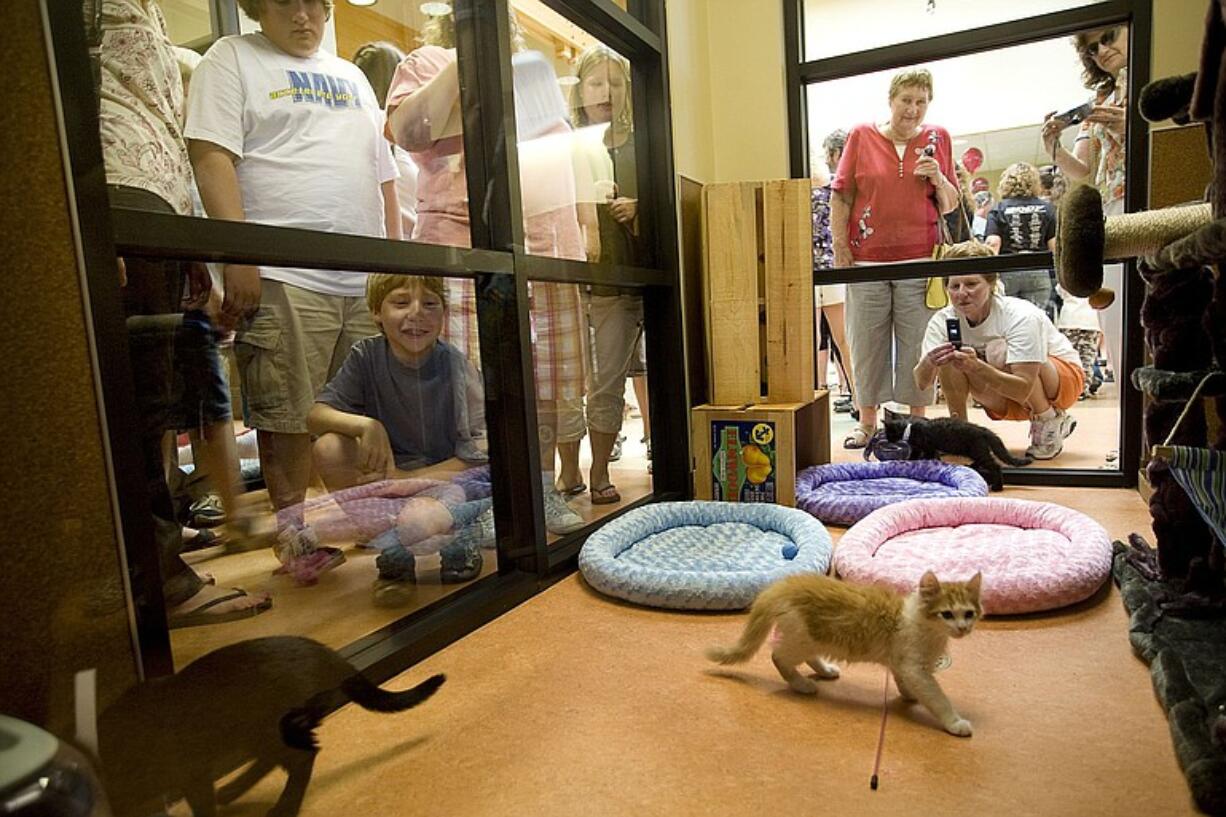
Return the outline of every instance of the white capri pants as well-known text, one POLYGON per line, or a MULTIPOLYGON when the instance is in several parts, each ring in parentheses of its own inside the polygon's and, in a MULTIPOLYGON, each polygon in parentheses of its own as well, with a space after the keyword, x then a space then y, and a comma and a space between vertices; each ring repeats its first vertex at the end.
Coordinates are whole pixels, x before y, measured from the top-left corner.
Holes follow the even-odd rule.
POLYGON ((846 303, 846 327, 858 405, 875 406, 892 401, 912 406, 930 406, 935 400, 934 387, 921 391, 915 384, 913 370, 919 360, 922 343, 930 317, 934 312, 925 305, 926 279, 853 283, 847 284, 846 303))

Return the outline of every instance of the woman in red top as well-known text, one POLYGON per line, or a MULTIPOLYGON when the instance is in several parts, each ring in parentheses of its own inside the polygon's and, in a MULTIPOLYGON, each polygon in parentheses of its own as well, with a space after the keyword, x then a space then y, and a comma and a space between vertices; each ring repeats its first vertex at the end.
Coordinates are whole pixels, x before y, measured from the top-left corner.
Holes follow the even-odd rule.
MULTIPOLYGON (((958 199, 950 136, 944 128, 922 124, 932 97, 932 75, 925 69, 911 69, 894 75, 889 92, 890 116, 886 122, 861 124, 851 130, 832 186, 831 223, 836 267, 929 259, 939 238, 937 220, 957 206, 958 199)), ((849 342, 862 422, 844 441, 845 448, 862 448, 876 428, 877 406, 890 400, 905 403, 916 417, 933 401, 932 390, 919 390, 911 376, 931 312, 925 305, 926 279, 848 284, 846 304, 849 342)))

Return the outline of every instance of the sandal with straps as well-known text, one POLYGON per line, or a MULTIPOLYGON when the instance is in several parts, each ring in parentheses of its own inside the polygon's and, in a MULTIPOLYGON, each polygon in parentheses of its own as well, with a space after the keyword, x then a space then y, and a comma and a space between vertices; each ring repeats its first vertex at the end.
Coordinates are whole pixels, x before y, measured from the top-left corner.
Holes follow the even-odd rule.
POLYGON ((875 430, 858 424, 843 440, 843 447, 850 450, 861 449, 866 447, 875 430))

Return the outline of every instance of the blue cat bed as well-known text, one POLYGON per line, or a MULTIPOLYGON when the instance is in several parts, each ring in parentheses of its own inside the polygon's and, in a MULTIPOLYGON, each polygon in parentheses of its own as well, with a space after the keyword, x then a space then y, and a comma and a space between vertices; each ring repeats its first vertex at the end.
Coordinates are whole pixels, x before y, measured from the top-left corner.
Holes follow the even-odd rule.
POLYGON ((680 609, 742 609, 750 604, 761 589, 783 576, 808 572, 825 573, 831 560, 832 542, 823 525, 805 512, 776 505, 693 501, 651 504, 634 510, 605 525, 588 539, 579 555, 579 567, 586 581, 599 592, 646 606, 680 609))

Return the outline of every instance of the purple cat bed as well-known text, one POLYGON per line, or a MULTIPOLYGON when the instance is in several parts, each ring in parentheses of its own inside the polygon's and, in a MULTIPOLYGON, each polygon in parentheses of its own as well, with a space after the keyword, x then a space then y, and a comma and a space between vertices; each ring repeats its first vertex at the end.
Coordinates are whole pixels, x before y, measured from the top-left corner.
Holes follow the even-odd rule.
POLYGON ((827 524, 852 525, 879 508, 901 501, 920 498, 983 497, 988 494, 988 486, 982 477, 970 468, 934 460, 894 461, 829 464, 809 468, 798 474, 796 486, 797 506, 827 524))
POLYGON ((450 481, 463 488, 467 500, 477 500, 492 497, 492 485, 489 465, 480 465, 466 470, 453 477, 450 481))

